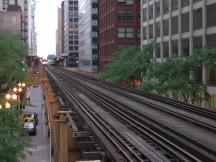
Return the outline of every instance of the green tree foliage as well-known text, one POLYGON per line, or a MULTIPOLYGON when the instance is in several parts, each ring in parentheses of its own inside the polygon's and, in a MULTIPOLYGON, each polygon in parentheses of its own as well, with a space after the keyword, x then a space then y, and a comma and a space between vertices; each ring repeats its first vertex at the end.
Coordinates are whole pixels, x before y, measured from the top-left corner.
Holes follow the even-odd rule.
POLYGON ((127 80, 142 79, 142 85, 141 89, 146 91, 155 92, 163 95, 167 95, 171 92, 175 96, 180 96, 187 102, 193 103, 203 101, 203 94, 206 94, 206 85, 203 84, 202 79, 202 69, 203 65, 207 66, 216 67, 216 49, 211 49, 207 48, 194 51, 193 55, 184 57, 179 57, 175 55, 172 57, 165 59, 161 62, 156 62, 158 61, 152 59, 154 46, 154 43, 149 43, 151 44, 146 45, 144 49, 140 50, 135 47, 129 47, 122 50, 118 51, 113 59, 112 63, 106 66, 104 71, 100 75, 101 80, 107 78, 113 81, 118 82, 123 80, 127 80))
POLYGON ((53 54, 49 54, 47 57, 47 60, 54 60, 55 57, 57 57, 53 54))
POLYGON ((110 80, 117 82, 115 81, 130 80, 141 79, 142 75, 143 74, 147 73, 147 71, 152 64, 151 65, 153 46, 153 42, 145 47, 143 51, 142 51, 138 48, 133 46, 125 48, 116 52, 115 56, 113 59, 112 63, 107 65, 105 68, 104 72, 100 74, 101 79, 107 78, 112 79, 110 80))
POLYGON ((19 160, 20 159, 25 157, 24 152, 25 148, 30 147, 30 138, 27 133, 23 130, 21 123, 21 116, 19 112, 12 109, 3 109, 5 110, 0 110, 0 161, 3 162, 18 162, 19 160))
POLYGON ((28 51, 27 46, 19 39, 16 36, 4 33, 0 31, 0 85, 6 83, 10 83, 14 80, 16 80, 21 79, 24 75, 24 70, 22 70, 26 67, 24 63, 25 63, 26 55, 27 57, 28 51))
POLYGON ((199 102, 203 100, 203 93, 206 93, 206 85, 203 84, 202 79, 202 70, 203 64, 207 65, 215 66, 216 58, 216 49, 209 49, 205 49, 195 50, 193 55, 185 57, 173 57, 169 58, 163 62, 154 64, 154 69, 148 77, 143 83, 142 90, 148 90, 157 92, 161 94, 168 94, 170 91, 174 94, 182 96, 185 102, 189 102, 193 104, 195 102, 199 102), (151 89, 148 88, 151 87, 151 89))

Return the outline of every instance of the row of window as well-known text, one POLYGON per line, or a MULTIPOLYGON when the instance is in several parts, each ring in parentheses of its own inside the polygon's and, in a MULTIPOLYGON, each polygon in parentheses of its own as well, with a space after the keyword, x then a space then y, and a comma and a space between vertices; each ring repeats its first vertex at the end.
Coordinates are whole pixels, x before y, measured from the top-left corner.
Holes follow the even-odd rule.
MULTIPOLYGON (((163 57, 169 57, 169 46, 170 46, 172 53, 178 55, 179 51, 179 44, 178 40, 172 40, 170 45, 168 41, 162 42, 163 44, 163 57)), ((181 39, 181 52, 183 56, 187 56, 189 55, 190 43, 189 38, 183 38, 185 39, 181 39)), ((203 41, 202 36, 196 36, 198 37, 193 37, 193 49, 199 49, 203 47, 203 41)), ((216 48, 216 34, 211 34, 213 35, 207 35, 207 46, 210 47, 216 48)), ((155 54, 156 54, 156 58, 160 58, 161 56, 161 52, 160 43, 156 43, 155 54)))
MULTIPOLYGON (((151 5, 149 5, 149 10, 148 15, 149 13, 149 19, 153 19, 153 13, 155 13, 155 16, 156 18, 160 16, 161 15, 161 8, 160 3, 163 3, 163 11, 162 13, 164 14, 166 14, 172 11, 169 11, 169 0, 165 0, 161 1, 161 0, 157 2, 155 2, 155 6, 153 8, 153 4, 151 5)), ((176 10, 180 7, 179 6, 178 0, 172 0, 171 8, 173 12, 174 11, 176 10)), ((147 19, 147 8, 144 8, 143 11, 143 21, 146 21, 147 19)), ((189 0, 181 0, 181 6, 184 7, 188 5, 189 5, 189 0)), ((193 0, 193 4, 194 3, 201 1, 202 0, 193 0)))
POLYGON ((134 4, 134 0, 118 0, 118 3, 121 4, 134 4))
MULTIPOLYGON (((185 13, 181 15, 181 33, 189 32, 190 30, 190 24, 191 22, 193 24, 192 28, 194 30, 198 30, 203 28, 203 13, 202 8, 200 8, 198 9, 193 11, 193 23, 190 20, 190 16, 189 12, 185 13)), ((216 4, 211 5, 207 6, 207 10, 206 19, 207 27, 211 27, 216 26, 216 18, 215 20, 216 14, 216 4)), ((171 18, 171 33, 172 35, 177 34, 180 32, 179 29, 179 16, 175 16, 171 18)), ((163 30, 163 35, 165 36, 169 35, 169 19, 164 19, 166 20, 162 20, 163 30)), ((160 21, 155 23, 155 37, 160 37, 161 27, 161 23, 160 21)), ((150 40, 152 37, 153 39, 153 24, 150 24, 149 27, 149 31, 148 31, 150 40)), ((147 30, 145 26, 143 29, 143 39, 147 39, 147 30)))
MULTIPOLYGON (((172 12, 173 11, 174 11, 178 9, 179 8, 179 4, 181 4, 181 7, 184 7, 189 5, 190 4, 190 0, 180 0, 182 2, 180 3, 178 2, 179 0, 175 0, 171 0, 171 4, 170 3, 169 5, 169 0, 161 0, 157 2, 155 2, 155 9, 156 17, 160 15, 160 9, 161 11, 160 3, 161 1, 163 8, 163 14, 165 14, 169 12, 169 6, 171 5, 172 12)), ((150 5, 149 7, 150 11, 153 11, 153 5, 150 5)), ((197 3, 198 2, 203 0, 193 0, 193 3, 197 3)), ((146 2, 146 0, 144 0, 144 5, 146 2)))

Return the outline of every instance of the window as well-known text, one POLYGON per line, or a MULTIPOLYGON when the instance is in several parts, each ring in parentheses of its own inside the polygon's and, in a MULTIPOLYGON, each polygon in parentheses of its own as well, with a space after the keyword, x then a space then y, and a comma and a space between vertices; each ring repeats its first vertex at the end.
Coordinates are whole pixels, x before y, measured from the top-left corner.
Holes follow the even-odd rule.
POLYGON ((121 20, 119 21, 124 20, 122 21, 127 20, 128 21, 133 20, 133 13, 129 11, 119 11, 118 14, 118 20, 121 20))
POLYGON ((158 17, 160 16, 160 1, 156 2, 155 3, 155 16, 158 17))
POLYGON ((172 0, 172 11, 173 11, 178 9, 178 0, 172 0))
POLYGON ((153 37, 153 24, 149 25, 149 38, 152 39, 153 37))
POLYGON ((149 8, 149 19, 153 19, 153 5, 150 5, 149 8))
POLYGON ((216 4, 211 5, 207 6, 207 27, 209 27, 216 26, 216 4))
POLYGON ((143 11, 143 21, 147 21, 147 8, 144 8, 143 11))
POLYGON ((182 39, 182 55, 184 56, 188 56, 189 54, 189 38, 185 38, 187 39, 182 39))
POLYGON ((193 30, 196 30, 201 29, 203 24, 201 23, 203 23, 202 16, 202 8, 198 9, 193 11, 193 30))
POLYGON ((146 26, 144 26, 143 29, 143 39, 146 40, 147 38, 146 26))
POLYGON ((118 3, 121 4, 134 4, 134 0, 118 0, 118 3))
POLYGON ((178 16, 174 16, 176 17, 172 17, 172 34, 175 35, 173 34, 178 34, 178 16))
POLYGON ((169 35, 169 19, 165 19, 167 20, 163 20, 163 30, 164 36, 165 36, 169 35))
POLYGON ((194 49, 198 49, 202 48, 202 36, 196 36, 198 37, 194 37, 193 40, 193 47, 194 49))
POLYGON ((121 38, 133 38, 134 34, 134 29, 133 28, 129 28, 119 27, 118 30, 118 37, 121 38))
POLYGON ((134 33, 134 29, 132 28, 126 28, 126 37, 129 38, 133 38, 134 33))
POLYGON ((172 55, 178 55, 178 40, 173 40, 172 43, 172 55))
POLYGON ((163 42, 163 56, 164 58, 169 57, 169 42, 167 41, 165 42, 163 42))
POLYGON ((125 28, 118 28, 118 37, 120 38, 124 38, 125 36, 125 28))
POLYGON ((189 19, 189 13, 184 13, 186 14, 182 14, 182 32, 184 33, 185 32, 189 32, 189 22, 190 24, 189 19))
POLYGON ((163 14, 165 14, 169 12, 169 0, 163 0, 163 14))
POLYGON ((194 3, 201 1, 202 0, 193 0, 193 4, 194 3))
POLYGON ((189 5, 189 0, 181 0, 181 4, 183 8, 184 7, 188 5, 189 5))
POLYGON ((210 34, 212 35, 207 35, 207 46, 212 48, 216 48, 216 34, 210 34))
POLYGON ((155 52, 156 58, 160 58, 160 43, 156 43, 155 52))
POLYGON ((157 22, 155 23, 156 27, 155 25, 156 29, 156 37, 160 37, 160 22, 157 22))

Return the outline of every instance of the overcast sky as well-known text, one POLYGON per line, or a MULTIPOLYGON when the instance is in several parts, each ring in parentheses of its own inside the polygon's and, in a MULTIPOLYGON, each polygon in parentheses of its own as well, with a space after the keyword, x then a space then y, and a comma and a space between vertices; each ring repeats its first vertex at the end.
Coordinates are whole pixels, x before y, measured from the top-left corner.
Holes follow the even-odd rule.
POLYGON ((38 56, 45 58, 46 58, 48 54, 55 54, 56 52, 56 39, 55 34, 56 36, 57 22, 57 13, 58 5, 59 7, 62 0, 37 0, 36 13, 36 24, 37 38, 38 52, 38 56))

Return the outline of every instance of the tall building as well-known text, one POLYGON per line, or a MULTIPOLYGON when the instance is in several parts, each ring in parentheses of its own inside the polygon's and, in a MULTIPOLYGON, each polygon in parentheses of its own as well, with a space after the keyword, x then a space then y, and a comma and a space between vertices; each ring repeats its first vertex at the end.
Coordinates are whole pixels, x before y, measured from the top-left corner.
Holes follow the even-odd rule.
MULTIPOLYGON (((29 51, 29 56, 33 55, 31 54, 35 55, 35 49, 36 49, 35 45, 33 45, 33 42, 36 43, 36 35, 33 25, 32 27, 32 23, 34 25, 35 24, 32 19, 33 18, 32 15, 34 11, 32 13, 32 1, 35 1, 33 0, 0 0, 0 11, 6 11, 13 12, 11 11, 17 10, 17 5, 21 7, 21 12, 22 18, 21 23, 21 36, 23 41, 27 43, 30 50, 29 51), (33 46, 34 52, 32 54, 32 44, 33 46), (32 32, 33 29, 33 34, 32 32)), ((12 19, 11 20, 12 22, 12 19)))
POLYGON ((67 66, 72 67, 78 67, 78 51, 79 53, 78 38, 78 0, 65 0, 64 3, 64 55, 66 62, 67 66))
MULTIPOLYGON (((205 47, 212 47, 216 48, 216 0, 151 0, 141 0, 141 21, 142 19, 141 28, 141 47, 144 47, 150 40, 155 40, 156 46, 153 56, 156 59, 160 61, 164 58, 170 57, 174 54, 178 54, 180 56, 185 56, 192 55, 194 50, 205 47)), ((211 68, 212 69, 207 69, 204 66, 203 69, 202 79, 203 83, 208 85, 208 89, 211 94, 216 94, 216 89, 211 85, 216 85, 216 70, 211 68)))
POLYGON ((36 29, 35 18, 36 2, 37 1, 33 0, 33 3, 31 5, 31 21, 32 19, 31 28, 31 55, 33 56, 37 56, 37 36, 36 29))
POLYGON ((98 72, 98 22, 98 0, 79 0, 79 69, 83 71, 92 72, 98 72))
POLYGON ((59 57, 61 56, 63 46, 62 48, 62 18, 63 20, 62 13, 62 8, 60 8, 62 7, 58 8, 58 13, 57 17, 58 27, 56 33, 56 56, 59 57))
POLYGON ((99 0, 99 71, 103 71, 105 65, 110 63, 114 54, 117 50, 125 47, 131 45, 139 45, 140 43, 140 0, 99 0))
POLYGON ((0 11, 0 30, 5 31, 7 32, 12 33, 19 36, 21 32, 22 22, 21 10, 17 11, 0 11))

